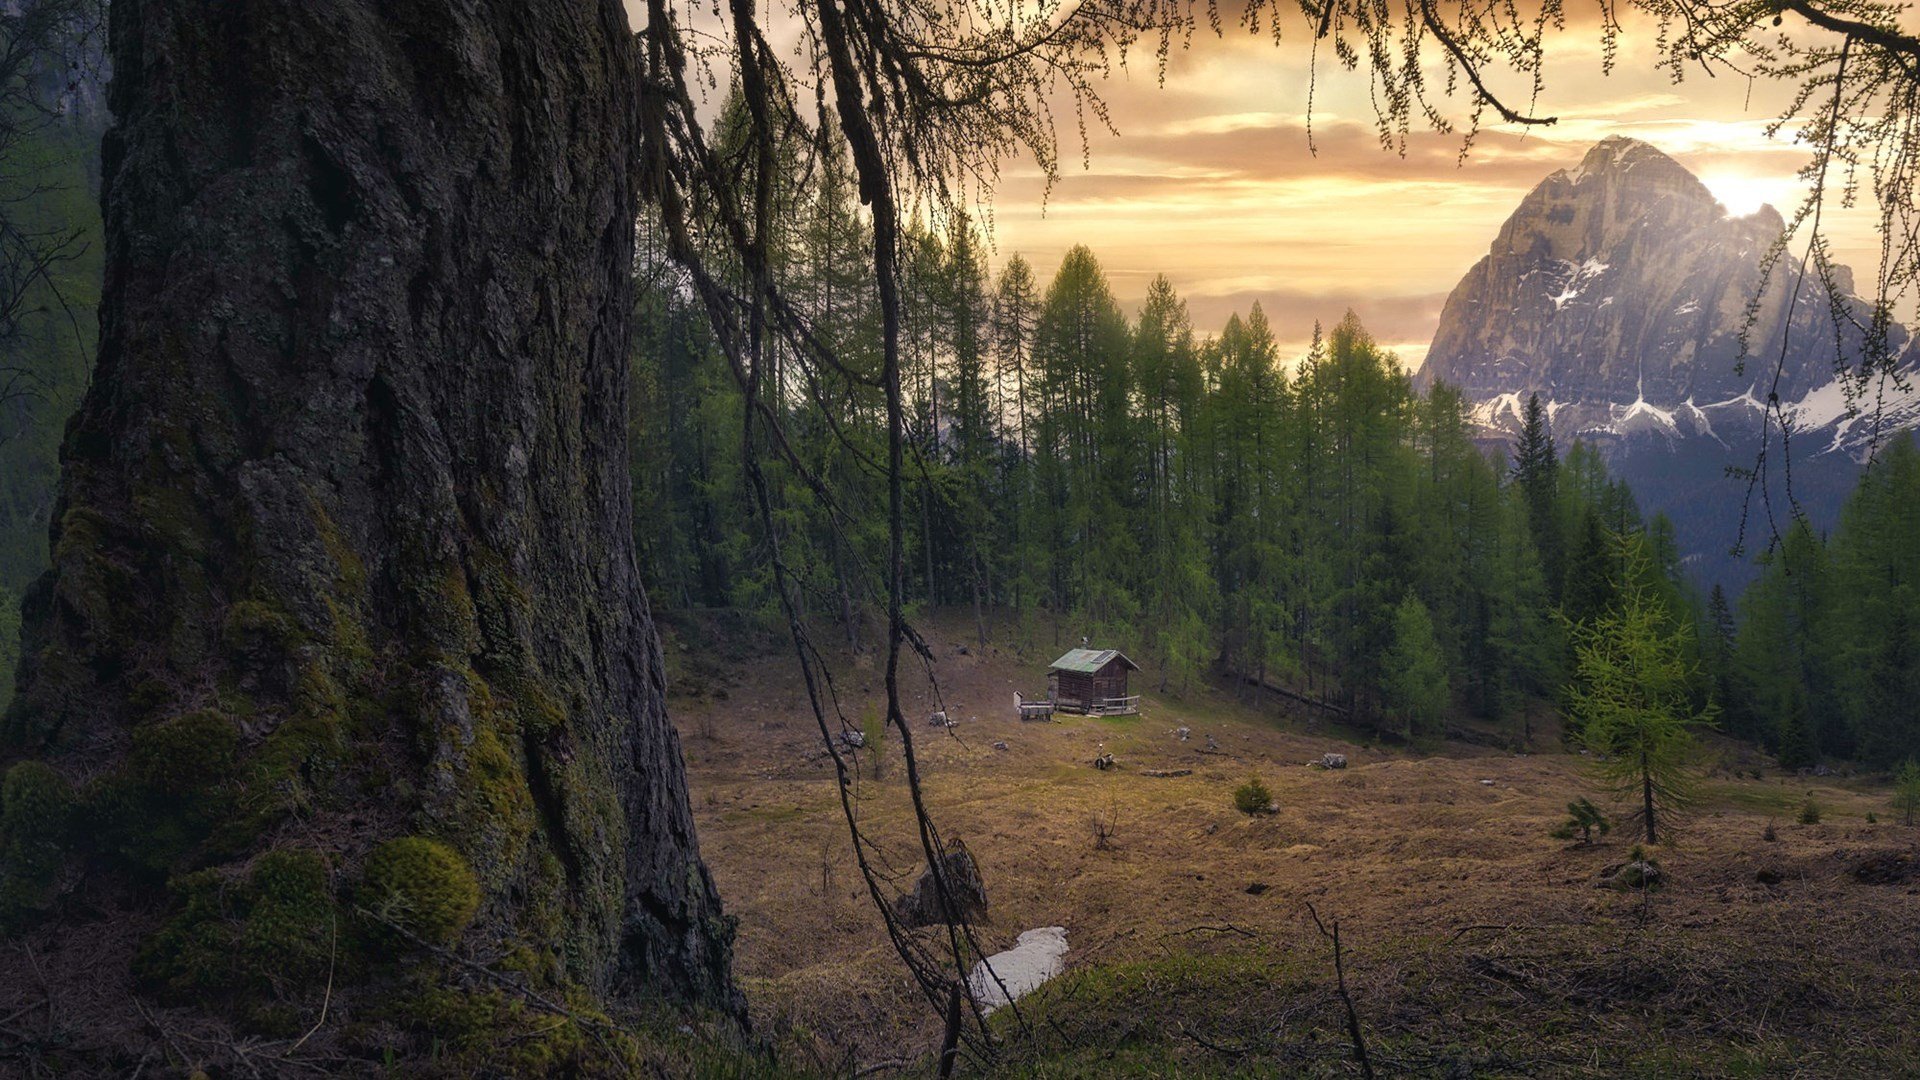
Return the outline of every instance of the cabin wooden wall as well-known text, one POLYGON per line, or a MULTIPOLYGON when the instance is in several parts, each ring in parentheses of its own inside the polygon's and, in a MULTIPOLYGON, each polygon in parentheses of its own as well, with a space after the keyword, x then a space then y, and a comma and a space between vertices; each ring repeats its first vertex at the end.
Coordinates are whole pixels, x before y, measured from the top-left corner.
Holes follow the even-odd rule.
POLYGON ((1054 699, 1058 704, 1083 708, 1087 707, 1096 695, 1096 677, 1088 674, 1072 672, 1057 672, 1053 674, 1057 685, 1053 695, 1054 699))

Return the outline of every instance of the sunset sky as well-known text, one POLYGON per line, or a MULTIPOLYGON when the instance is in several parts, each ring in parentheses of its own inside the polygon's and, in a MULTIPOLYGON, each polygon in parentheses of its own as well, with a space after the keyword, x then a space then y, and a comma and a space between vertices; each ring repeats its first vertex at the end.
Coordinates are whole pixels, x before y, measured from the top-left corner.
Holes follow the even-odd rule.
MULTIPOLYGON (((1087 169, 1069 147, 1063 178, 1043 206, 1041 175, 1029 164, 1011 164, 994 205, 997 260, 1019 251, 1047 276, 1069 245, 1085 242, 1097 252, 1123 302, 1137 303, 1155 273, 1165 273, 1188 300, 1196 327, 1207 332, 1258 300, 1289 350, 1303 348, 1315 319, 1331 322, 1349 307, 1411 364, 1423 356, 1446 294, 1489 245, 1501 223, 1530 188, 1555 169, 1574 166, 1593 143, 1612 133, 1646 139, 1694 171, 1730 210, 1744 215, 1767 201, 1789 215, 1803 191, 1795 175, 1808 158, 1788 131, 1769 141, 1763 131, 1783 101, 1781 88, 1735 81, 1693 76, 1677 86, 1653 65, 1652 27, 1629 24, 1613 76, 1602 77, 1597 36, 1570 29, 1549 59, 1547 92, 1537 111, 1561 118, 1552 128, 1486 128, 1463 165, 1458 135, 1416 134, 1404 158, 1379 146, 1362 76, 1322 68, 1313 126, 1318 155, 1309 154, 1305 123, 1307 51, 1243 37, 1199 41, 1159 88, 1150 69, 1113 84, 1108 96, 1120 136, 1095 136, 1087 169)), ((1840 216, 1833 230, 1844 259, 1869 272, 1878 253, 1870 216, 1858 210, 1840 216)))
MULTIPOLYGON (((1796 173, 1809 158, 1789 129, 1770 140, 1763 131, 1790 97, 1789 88, 1691 70, 1679 85, 1656 66, 1655 26, 1628 12, 1613 74, 1606 77, 1592 5, 1571 3, 1568 27, 1549 42, 1545 94, 1533 111, 1560 118, 1551 128, 1488 124, 1462 164, 1460 136, 1414 131, 1404 157, 1380 146, 1364 73, 1345 73, 1323 51, 1312 118, 1317 155, 1309 151, 1306 122, 1311 38, 1296 9, 1283 44, 1229 25, 1220 38, 1204 31, 1174 58, 1162 86, 1150 54, 1104 86, 1118 136, 1093 129, 1084 164, 1072 114, 1060 112, 1062 177, 1045 200, 1044 178, 1030 160, 1007 161, 991 208, 994 267, 1021 252, 1048 281, 1068 246, 1081 242, 1094 249, 1124 305, 1137 306, 1154 274, 1165 273, 1188 302, 1197 330, 1215 332, 1230 313, 1260 301, 1288 353, 1304 350, 1316 319, 1331 323, 1350 307, 1411 365, 1422 359, 1447 292, 1487 249, 1500 225, 1530 188, 1556 169, 1574 166, 1592 144, 1613 133, 1645 139, 1693 170, 1734 214, 1746 214, 1769 202, 1789 216, 1803 195, 1796 173)), ((1879 252, 1870 210, 1828 211, 1828 229, 1840 256, 1868 281, 1879 252)), ((1510 77, 1493 85, 1523 107, 1525 87, 1510 77)), ((776 48, 798 36, 789 25, 775 30, 776 48)), ((1463 96, 1452 103, 1452 119, 1467 115, 1463 96)))

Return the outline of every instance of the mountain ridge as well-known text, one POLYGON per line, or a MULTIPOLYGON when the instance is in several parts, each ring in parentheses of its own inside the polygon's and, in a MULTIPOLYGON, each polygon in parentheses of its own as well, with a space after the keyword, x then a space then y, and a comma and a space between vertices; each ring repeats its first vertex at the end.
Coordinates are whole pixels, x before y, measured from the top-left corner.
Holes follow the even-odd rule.
MULTIPOLYGON (((1539 394, 1558 441, 1589 441, 1634 488, 1649 511, 1666 511, 1706 579, 1737 582, 1749 573, 1727 560, 1738 528, 1724 520, 1744 510, 1744 486, 1711 482, 1748 465, 1783 416, 1794 441, 1796 490, 1791 493, 1818 525, 1828 524, 1863 462, 1891 435, 1920 423, 1920 393, 1896 384, 1861 387, 1845 371, 1863 355, 1867 302, 1854 294, 1851 271, 1837 267, 1833 280, 1855 316, 1837 329, 1823 282, 1799 279, 1797 261, 1766 258, 1782 241, 1786 222, 1772 206, 1733 216, 1688 169, 1649 143, 1613 135, 1591 147, 1576 166, 1547 174, 1521 201, 1482 256, 1450 293, 1417 383, 1424 388, 1440 380, 1461 389, 1485 438, 1503 441, 1517 432, 1526 398, 1539 394), (1769 400, 1781 403, 1775 419, 1766 416, 1769 400), (1734 505, 1725 489, 1742 488, 1734 505)), ((1912 339, 1903 327, 1893 326, 1886 340, 1903 373, 1914 369, 1912 339)))

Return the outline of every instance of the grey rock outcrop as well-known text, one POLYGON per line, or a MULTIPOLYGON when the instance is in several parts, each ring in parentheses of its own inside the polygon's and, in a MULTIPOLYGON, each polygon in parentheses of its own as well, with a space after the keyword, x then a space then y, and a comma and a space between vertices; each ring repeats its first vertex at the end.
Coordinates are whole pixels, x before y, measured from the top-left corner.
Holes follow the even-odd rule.
MULTIPOLYGON (((1692 173, 1657 149, 1636 140, 1612 136, 1593 147, 1575 169, 1556 171, 1540 182, 1507 220, 1490 249, 1450 294, 1420 378, 1425 383, 1441 378, 1481 405, 1480 418, 1491 427, 1516 428, 1527 394, 1536 392, 1553 407, 1556 436, 1716 435, 1716 421, 1743 430, 1752 425, 1780 364, 1780 400, 1803 405, 1808 427, 1832 424, 1843 402, 1807 399, 1833 382, 1834 334, 1823 288, 1811 279, 1791 304, 1798 264, 1784 259, 1764 275, 1764 260, 1785 229, 1780 213, 1769 205, 1746 217, 1731 216, 1692 173), (1757 298, 1749 339, 1758 355, 1743 364, 1741 338, 1757 298), (1783 362, 1778 351, 1784 329, 1787 349, 1783 362)), ((1859 356, 1859 334, 1844 342, 1849 358, 1859 356)), ((1891 344, 1904 350, 1908 335, 1896 328, 1891 344)), ((1852 274, 1842 267, 1838 281, 1851 294, 1852 274)))
POLYGON ((931 865, 919 878, 912 892, 898 897, 895 902, 895 915, 904 926, 915 928, 951 922, 977 922, 985 919, 988 911, 987 896, 979 869, 963 842, 956 839, 948 842, 940 856, 941 881, 937 882, 931 865), (946 891, 943 899, 941 885, 946 891))
MULTIPOLYGON (((1878 401, 1853 401, 1835 377, 1836 363, 1857 364, 1864 350, 1861 332, 1850 328, 1837 338, 1825 286, 1810 276, 1793 299, 1799 263, 1790 257, 1765 267, 1786 226, 1773 207, 1733 217, 1687 168, 1645 142, 1613 136, 1592 147, 1576 167, 1552 172, 1523 199, 1482 257, 1450 294, 1417 384, 1441 381, 1461 389, 1486 439, 1505 440, 1518 432, 1527 398, 1538 393, 1562 449, 1579 439, 1599 448, 1616 474, 1631 483, 1646 512, 1664 511, 1674 518, 1683 553, 1705 563, 1724 559, 1736 536, 1742 486, 1725 480, 1727 466, 1752 466, 1762 436, 1765 402, 1775 392, 1793 430, 1796 497, 1818 521, 1831 519, 1868 450, 1920 420, 1920 394, 1892 388, 1878 401), (1743 361, 1743 331, 1753 353, 1743 361)), ((1910 335, 1895 325, 1885 344, 1911 370, 1910 335)), ((1853 296, 1853 276, 1842 267, 1834 278, 1864 322, 1865 301, 1853 296)), ((1707 569, 1706 577, 1728 576, 1724 565, 1707 569)))

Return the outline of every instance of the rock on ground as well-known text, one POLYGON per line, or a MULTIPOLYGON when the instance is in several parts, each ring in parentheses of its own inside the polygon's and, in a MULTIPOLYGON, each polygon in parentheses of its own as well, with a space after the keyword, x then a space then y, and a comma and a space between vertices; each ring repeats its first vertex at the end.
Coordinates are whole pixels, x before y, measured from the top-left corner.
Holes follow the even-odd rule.
POLYGON ((988 908, 984 885, 977 866, 963 842, 956 839, 948 842, 940 860, 949 900, 954 910, 951 919, 944 909, 931 867, 920 876, 912 893, 899 897, 895 904, 895 913, 902 923, 913 929, 956 920, 977 921, 985 918, 988 908))
POLYGON ((1021 933, 1012 949, 995 954, 976 965, 969 979, 970 991, 984 1012, 990 1012, 1024 996, 1064 970, 1068 947, 1065 927, 1052 926, 1033 929, 1021 933))

